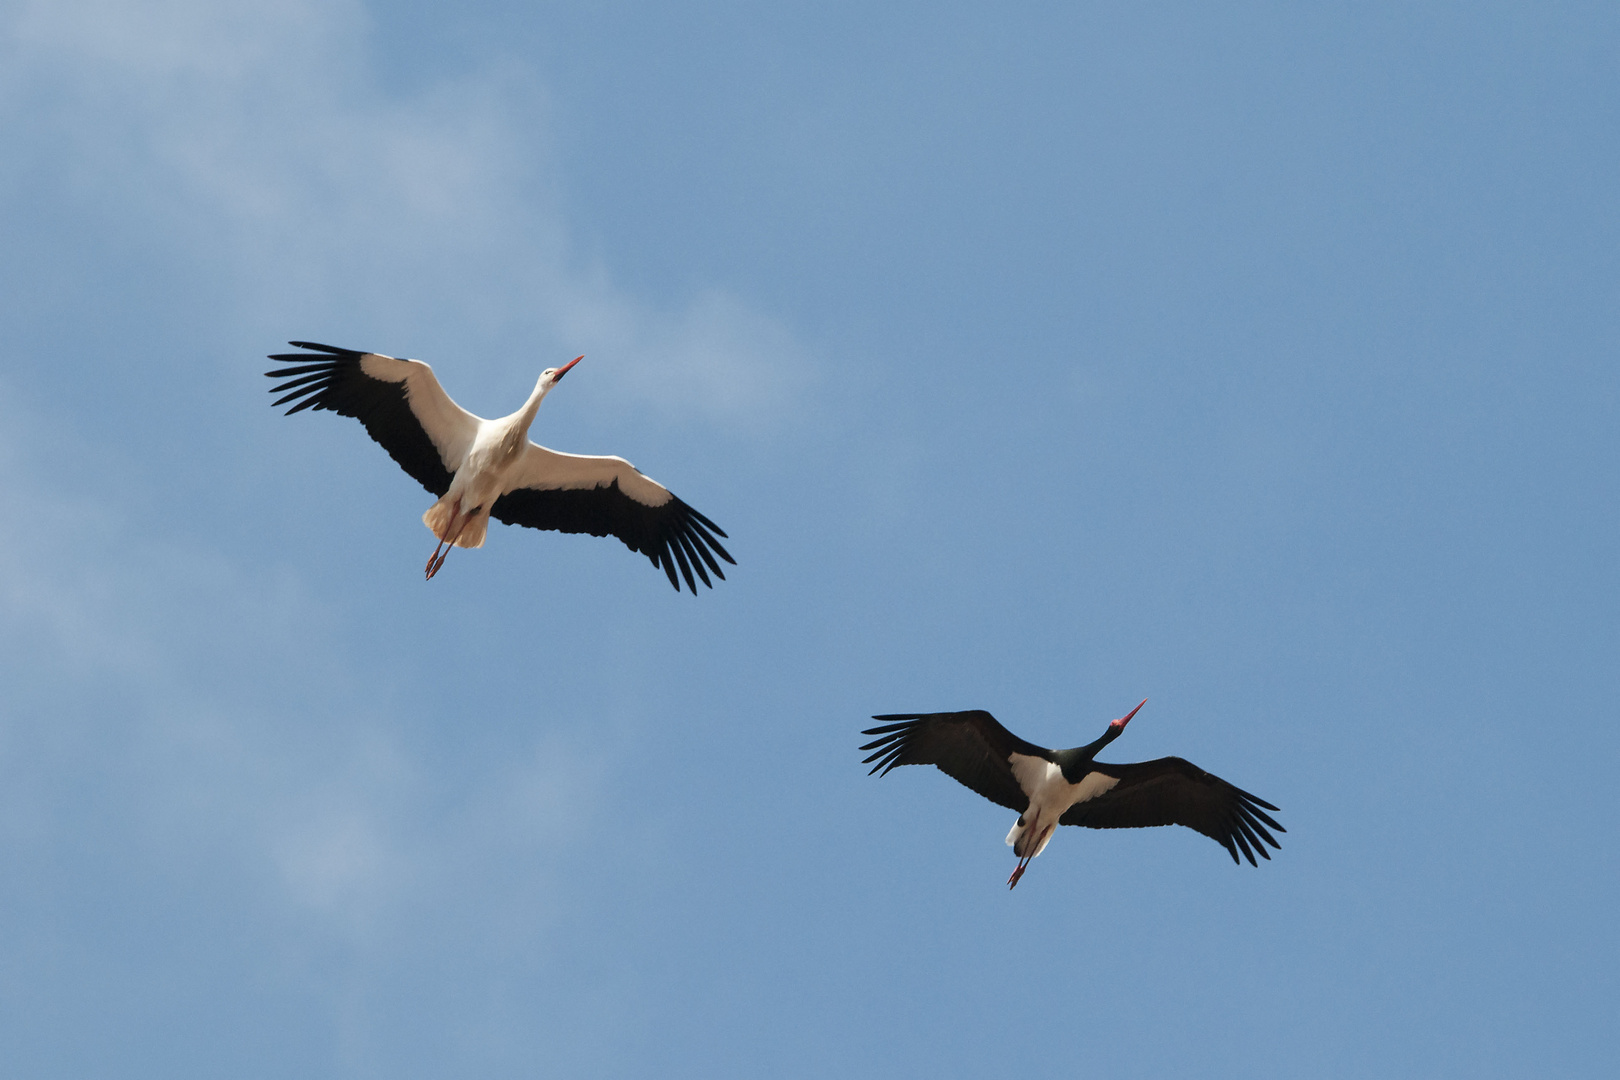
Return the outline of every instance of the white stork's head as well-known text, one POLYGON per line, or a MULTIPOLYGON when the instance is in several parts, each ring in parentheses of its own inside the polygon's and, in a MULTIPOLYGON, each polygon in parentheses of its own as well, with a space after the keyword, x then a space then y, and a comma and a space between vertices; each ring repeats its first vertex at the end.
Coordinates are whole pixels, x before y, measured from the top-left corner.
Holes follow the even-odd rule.
POLYGON ((533 391, 525 404, 512 418, 514 423, 513 436, 518 442, 513 443, 513 453, 527 434, 529 426, 532 422, 543 399, 554 385, 584 357, 580 356, 560 368, 547 368, 541 373, 533 391))
POLYGON ((560 368, 547 368, 540 375, 538 389, 543 388, 548 390, 553 386, 570 370, 583 359, 581 355, 560 368))

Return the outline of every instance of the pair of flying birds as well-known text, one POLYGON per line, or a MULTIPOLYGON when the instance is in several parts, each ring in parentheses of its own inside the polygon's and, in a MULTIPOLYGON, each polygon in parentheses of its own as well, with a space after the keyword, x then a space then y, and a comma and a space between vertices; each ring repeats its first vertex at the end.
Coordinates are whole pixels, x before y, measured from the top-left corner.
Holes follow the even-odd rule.
MULTIPOLYGON (((270 359, 289 365, 267 372, 289 415, 310 408, 356 418, 402 468, 438 498, 422 517, 439 542, 424 569, 429 580, 440 570, 452 547, 482 547, 490 518, 531 528, 616 537, 664 571, 675 590, 724 577, 719 561, 736 564, 721 542, 726 532, 620 457, 559 454, 527 439, 528 431, 545 396, 583 357, 544 371, 521 409, 499 420, 485 420, 464 410, 445 393, 427 363, 294 340, 301 353, 271 354, 270 359)), ((1265 812, 1278 808, 1177 757, 1124 765, 1095 762, 1095 754, 1121 734, 1140 704, 1087 746, 1054 751, 1017 738, 985 711, 874 716, 884 724, 867 730, 874 773, 912 764, 932 764, 973 791, 1020 814, 1006 839, 1019 861, 1007 884, 1013 888, 1060 824, 1109 829, 1183 824, 1222 843, 1237 863, 1240 851, 1252 866, 1278 844, 1267 829, 1286 831, 1265 812)))

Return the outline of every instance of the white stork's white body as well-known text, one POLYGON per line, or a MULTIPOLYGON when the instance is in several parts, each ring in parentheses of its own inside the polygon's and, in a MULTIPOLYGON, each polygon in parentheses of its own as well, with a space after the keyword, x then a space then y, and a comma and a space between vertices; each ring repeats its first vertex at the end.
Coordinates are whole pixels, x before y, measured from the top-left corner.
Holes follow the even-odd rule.
POLYGON ((288 415, 306 408, 327 409, 358 418, 399 465, 440 498, 423 514, 423 521, 440 542, 425 571, 431 579, 451 546, 478 548, 484 544, 490 517, 537 528, 615 536, 665 570, 677 590, 676 566, 694 592, 693 571, 708 585, 706 569, 724 579, 714 556, 733 561, 714 538, 727 534, 621 457, 562 454, 533 443, 526 437, 544 397, 581 357, 562 367, 545 369, 524 406, 506 417, 486 421, 452 401, 426 363, 305 342, 290 343, 313 353, 271 355, 300 365, 265 373, 274 378, 292 378, 271 391, 291 390, 275 404, 298 400, 288 415))
MULTIPOLYGON (((419 371, 403 367, 410 402, 431 401, 433 406, 424 411, 436 421, 422 425, 453 475, 449 490, 423 514, 423 522, 441 542, 466 548, 480 548, 485 541, 490 512, 496 499, 507 492, 528 440, 526 436, 542 401, 559 376, 557 368, 544 371, 524 406, 507 417, 489 421, 462 410, 444 393, 427 365, 422 364, 419 371)), ((395 381, 402 368, 399 362, 372 353, 361 357, 361 371, 383 382, 395 381)))

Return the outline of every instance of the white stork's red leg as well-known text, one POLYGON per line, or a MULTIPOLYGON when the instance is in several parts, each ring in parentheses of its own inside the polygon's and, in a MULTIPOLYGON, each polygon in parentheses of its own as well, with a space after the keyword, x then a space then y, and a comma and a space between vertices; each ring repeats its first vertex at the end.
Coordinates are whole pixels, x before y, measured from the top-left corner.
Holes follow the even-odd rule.
POLYGON ((454 543, 453 538, 446 542, 440 542, 443 549, 442 554, 436 547, 435 557, 431 559, 426 572, 425 580, 431 580, 442 567, 443 563, 454 543))
POLYGON ((444 545, 445 541, 441 538, 438 544, 427 561, 425 572, 427 578, 431 579, 435 572, 434 564, 440 553, 444 545))
POLYGON ((460 523, 453 533, 446 538, 441 539, 433 555, 429 559, 426 571, 426 580, 430 580, 440 569, 459 536, 471 519, 471 514, 460 518, 460 523))
POLYGON ((454 545, 455 536, 453 535, 445 541, 441 541, 442 552, 436 547, 434 557, 430 559, 426 574, 425 580, 431 580, 441 568, 450 551, 454 545))

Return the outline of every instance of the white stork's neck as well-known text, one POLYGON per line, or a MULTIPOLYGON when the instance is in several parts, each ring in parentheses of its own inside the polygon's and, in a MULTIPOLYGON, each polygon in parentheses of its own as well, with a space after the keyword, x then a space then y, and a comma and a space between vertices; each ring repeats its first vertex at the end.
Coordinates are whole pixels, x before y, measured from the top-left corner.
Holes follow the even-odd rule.
POLYGON ((514 415, 512 429, 515 435, 520 439, 526 438, 528 430, 531 425, 544 398, 554 384, 549 377, 542 375, 528 399, 518 412, 514 415))
POLYGON ((516 458, 527 440, 528 432, 543 399, 553 384, 544 374, 538 381, 529 398, 519 410, 505 419, 500 427, 498 456, 508 462, 516 458))

